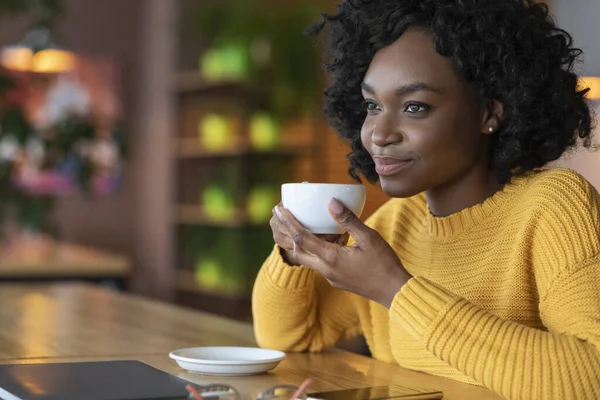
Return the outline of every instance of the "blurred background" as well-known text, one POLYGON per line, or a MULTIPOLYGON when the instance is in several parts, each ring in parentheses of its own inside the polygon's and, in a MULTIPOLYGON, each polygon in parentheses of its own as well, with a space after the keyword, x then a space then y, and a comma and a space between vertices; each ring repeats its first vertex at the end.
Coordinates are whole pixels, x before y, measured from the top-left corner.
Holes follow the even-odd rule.
MULTIPOLYGON (((350 151, 325 122, 321 113, 326 78, 320 68, 319 42, 302 36, 303 29, 335 6, 333 1, 285 0, 0 0, 0 279, 29 284, 60 280, 93 282, 243 320, 250 320, 250 293, 256 273, 274 245, 268 224, 273 206, 279 202, 280 185, 285 182, 350 182, 345 155, 350 151)), ((600 9, 598 0, 556 0, 549 3, 561 26, 574 35, 577 44, 587 53, 580 72, 593 85, 600 74, 600 51, 595 42, 600 9)), ((578 152, 557 163, 574 168, 600 188, 600 153, 578 152)), ((387 200, 378 188, 369 184, 365 218, 387 200)))

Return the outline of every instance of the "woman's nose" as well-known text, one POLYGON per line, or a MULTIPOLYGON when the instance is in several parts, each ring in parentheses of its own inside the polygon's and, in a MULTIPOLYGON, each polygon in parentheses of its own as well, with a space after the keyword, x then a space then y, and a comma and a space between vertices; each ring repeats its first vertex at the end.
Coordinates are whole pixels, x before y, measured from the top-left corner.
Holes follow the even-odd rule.
POLYGON ((391 144, 396 144, 402 142, 403 136, 398 127, 394 124, 384 123, 386 124, 376 124, 373 130, 372 135, 372 143, 379 147, 385 147, 391 144))

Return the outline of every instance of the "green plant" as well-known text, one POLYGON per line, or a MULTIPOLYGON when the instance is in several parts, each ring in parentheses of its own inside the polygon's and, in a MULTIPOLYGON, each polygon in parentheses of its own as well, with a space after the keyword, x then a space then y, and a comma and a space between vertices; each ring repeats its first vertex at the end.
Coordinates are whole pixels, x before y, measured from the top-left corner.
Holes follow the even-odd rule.
MULTIPOLYGON (((57 197, 79 191, 85 194, 109 193, 117 186, 121 160, 125 153, 119 123, 109 116, 95 112, 80 86, 69 81, 58 79, 52 74, 40 74, 27 70, 13 71, 3 65, 0 69, 0 227, 7 215, 14 216, 17 224, 27 230, 57 234, 51 216, 57 197), (42 102, 37 104, 33 112, 32 102, 39 93, 44 93, 42 102)), ((63 2, 59 0, 0 0, 0 15, 30 14, 32 18, 31 33, 41 29, 49 31, 53 22, 64 12, 63 2)), ((46 45, 52 45, 51 40, 30 42, 26 39, 16 47, 27 47, 34 53, 44 50, 46 45)))
MULTIPOLYGON (((49 218, 57 198, 78 191, 89 196, 112 191, 117 183, 113 172, 106 177, 103 172, 104 165, 100 166, 98 157, 109 145, 118 155, 119 159, 123 157, 124 149, 120 142, 118 127, 112 134, 114 141, 98 139, 98 128, 90 117, 66 114, 45 130, 37 129, 25 116, 23 103, 10 101, 19 90, 18 86, 7 86, 2 88, 0 83, 0 188, 0 226, 7 213, 13 214, 19 226, 28 230, 55 234, 56 230, 49 218)), ((8 79, 7 71, 0 69, 0 82, 8 79)))
POLYGON ((246 63, 249 67, 247 83, 251 89, 252 97, 248 105, 250 109, 271 111, 280 121, 293 116, 315 113, 319 108, 319 91, 322 85, 318 56, 313 40, 303 34, 304 29, 318 18, 322 5, 315 1, 302 1, 274 6, 265 0, 232 0, 212 2, 199 7, 196 18, 196 22, 201 36, 209 39, 212 48, 226 48, 238 45, 247 50, 244 54, 249 58, 246 63))

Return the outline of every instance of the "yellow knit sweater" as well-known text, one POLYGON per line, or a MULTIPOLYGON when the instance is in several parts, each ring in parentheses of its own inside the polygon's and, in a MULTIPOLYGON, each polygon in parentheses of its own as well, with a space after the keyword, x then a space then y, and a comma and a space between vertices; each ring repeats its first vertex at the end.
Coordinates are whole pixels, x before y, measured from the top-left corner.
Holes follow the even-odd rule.
POLYGON ((483 203, 444 218, 433 217, 429 212, 424 195, 389 201, 367 221, 396 251, 406 269, 413 277, 396 296, 390 310, 359 296, 334 289, 319 275, 304 267, 290 267, 284 263, 277 247, 265 262, 256 281, 253 298, 256 337, 261 346, 291 351, 317 351, 333 346, 342 339, 363 333, 374 358, 412 369, 484 386, 510 399, 600 399, 600 201, 598 193, 584 178, 570 170, 556 169, 513 178, 511 183, 483 203))

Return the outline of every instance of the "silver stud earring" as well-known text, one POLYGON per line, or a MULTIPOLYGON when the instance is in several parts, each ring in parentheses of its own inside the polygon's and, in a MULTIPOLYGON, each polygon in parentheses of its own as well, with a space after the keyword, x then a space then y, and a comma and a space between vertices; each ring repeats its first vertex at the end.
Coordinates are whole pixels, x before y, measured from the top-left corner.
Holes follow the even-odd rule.
POLYGON ((490 126, 488 129, 489 132, 492 133, 494 132, 494 128, 490 126))

